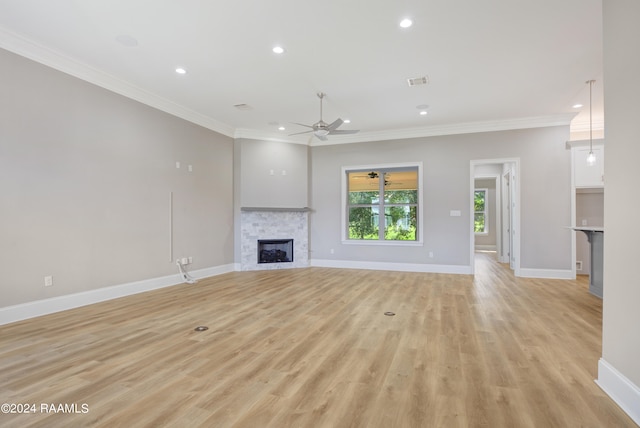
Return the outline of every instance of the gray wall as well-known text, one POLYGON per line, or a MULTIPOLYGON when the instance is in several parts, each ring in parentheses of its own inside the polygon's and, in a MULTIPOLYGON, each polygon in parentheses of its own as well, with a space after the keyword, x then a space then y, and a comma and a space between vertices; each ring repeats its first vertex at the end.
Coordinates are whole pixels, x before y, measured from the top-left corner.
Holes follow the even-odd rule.
POLYGON ((175 257, 193 256, 193 270, 233 263, 232 161, 234 144, 231 139, 0 49, 0 271, 0 307, 178 273, 175 262, 170 262, 169 196, 174 194, 173 233, 175 257), (54 286, 44 288, 44 276, 53 275, 54 286))
MULTIPOLYGON (((640 345, 638 330, 640 323, 640 313, 638 306, 640 299, 640 286, 637 273, 638 245, 640 241, 640 231, 638 227, 638 213, 640 206, 636 197, 640 180, 640 170, 637 163, 640 158, 640 148, 637 123, 640 116, 640 107, 637 101, 640 97, 640 56, 629 52, 640 52, 640 27, 637 20, 640 15, 640 3, 636 0, 605 0, 604 8, 604 80, 606 123, 606 156, 605 173, 606 179, 604 257, 603 348, 603 358, 638 388, 640 384, 640 345)), ((640 411, 636 396, 636 414, 640 419, 640 411)))
POLYGON ((570 152, 564 149, 569 135, 568 126, 535 129, 456 135, 400 140, 312 147, 311 188, 311 243, 312 259, 434 264, 469 266, 471 232, 469 223, 470 201, 470 161, 482 159, 520 158, 522 198, 521 209, 521 268, 571 270, 571 232, 564 227, 571 224, 570 197, 570 152), (341 244, 341 166, 422 161, 424 166, 424 209, 422 215, 424 231, 424 247, 392 247, 345 245, 341 244), (462 217, 449 217, 450 210, 462 210, 462 217), (433 259, 427 256, 431 250, 434 254, 433 259))
MULTIPOLYGON (((586 220, 588 226, 601 227, 604 225, 604 193, 602 189, 592 190, 578 189, 576 196, 576 224, 578 227, 582 226, 582 220, 586 220)), ((576 261, 582 261, 582 269, 575 271, 579 274, 589 275, 590 269, 590 246, 586 234, 579 231, 576 235, 576 261)))
POLYGON ((299 208, 308 206, 308 146, 299 144, 249 139, 236 139, 235 144, 236 161, 235 166, 238 170, 238 202, 240 206, 249 207, 256 207, 299 208))

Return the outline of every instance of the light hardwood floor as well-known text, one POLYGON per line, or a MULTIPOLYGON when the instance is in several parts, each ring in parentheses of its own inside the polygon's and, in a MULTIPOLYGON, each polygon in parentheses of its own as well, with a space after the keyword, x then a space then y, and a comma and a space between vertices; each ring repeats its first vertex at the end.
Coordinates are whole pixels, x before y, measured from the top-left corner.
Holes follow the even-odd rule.
POLYGON ((317 268, 230 273, 187 285, 180 285, 0 327, 0 403, 36 403, 38 414, 0 414, 2 427, 388 427, 630 427, 636 426, 594 383, 601 351, 601 301, 587 293, 586 278, 577 281, 521 279, 493 260, 492 254, 478 253, 475 276, 317 268), (41 413, 40 404, 77 404, 79 413, 41 413), (209 326, 206 332, 193 331, 199 325, 209 326))

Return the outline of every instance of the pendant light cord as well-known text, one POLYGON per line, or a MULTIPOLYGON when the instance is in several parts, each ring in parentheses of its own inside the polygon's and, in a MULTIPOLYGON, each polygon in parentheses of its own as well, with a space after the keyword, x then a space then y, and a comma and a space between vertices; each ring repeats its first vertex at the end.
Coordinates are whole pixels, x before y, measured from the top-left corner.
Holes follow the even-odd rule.
POLYGON ((595 80, 590 80, 585 83, 589 83, 589 128, 590 134, 589 143, 590 141, 589 148, 589 153, 587 159, 587 163, 590 165, 594 165, 596 160, 593 151, 593 136, 592 113, 592 87, 595 80))
POLYGON ((593 152, 592 147, 592 86, 595 80, 591 80, 587 83, 589 83, 590 95, 590 153, 592 153, 593 152))

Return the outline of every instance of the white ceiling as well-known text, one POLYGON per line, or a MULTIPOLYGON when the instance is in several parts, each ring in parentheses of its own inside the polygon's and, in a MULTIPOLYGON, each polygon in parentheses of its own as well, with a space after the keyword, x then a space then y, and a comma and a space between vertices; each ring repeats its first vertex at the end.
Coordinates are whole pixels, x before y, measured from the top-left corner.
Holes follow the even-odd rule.
POLYGON ((361 129, 360 134, 333 139, 354 141, 481 130, 518 128, 566 122, 577 112, 571 129, 589 130, 589 79, 593 79, 593 128, 603 128, 602 95, 602 0, 325 0, 321 2, 305 0, 0 0, 0 46, 231 136, 271 136, 285 139, 287 134, 307 130, 290 122, 312 124, 319 119, 318 91, 326 92, 323 117, 328 123, 339 117, 353 121, 340 129, 361 129), (409 88, 406 79, 427 75, 429 84, 409 88), (415 24, 407 29, 400 28, 399 21, 409 16, 415 24), (428 115, 420 117, 417 105, 428 104, 428 115), (285 53, 277 56, 271 50, 276 44, 285 47, 285 53), (174 70, 180 65, 189 72, 178 76, 174 70), (135 47, 118 40, 123 38, 138 41, 135 47), (238 110, 235 104, 248 104, 250 110, 238 110), (582 109, 571 108, 577 101, 585 105, 582 109), (277 125, 285 125, 286 131, 277 131, 277 125))

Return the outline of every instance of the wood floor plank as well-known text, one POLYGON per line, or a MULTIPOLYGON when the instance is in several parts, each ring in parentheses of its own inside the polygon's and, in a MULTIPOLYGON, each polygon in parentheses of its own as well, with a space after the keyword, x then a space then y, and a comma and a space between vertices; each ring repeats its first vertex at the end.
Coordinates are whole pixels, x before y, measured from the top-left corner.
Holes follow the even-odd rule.
POLYGON ((601 350, 602 301, 589 294, 586 277, 574 281, 515 278, 509 268, 496 262, 491 253, 477 253, 475 276, 318 268, 229 273, 190 284, 179 285, 20 322, 0 327, 0 402, 87 405, 89 411, 65 413, 0 414, 0 427, 19 427, 271 427, 632 427, 636 425, 594 383, 601 350), (200 333, 193 329, 200 324, 210 328, 200 333))

